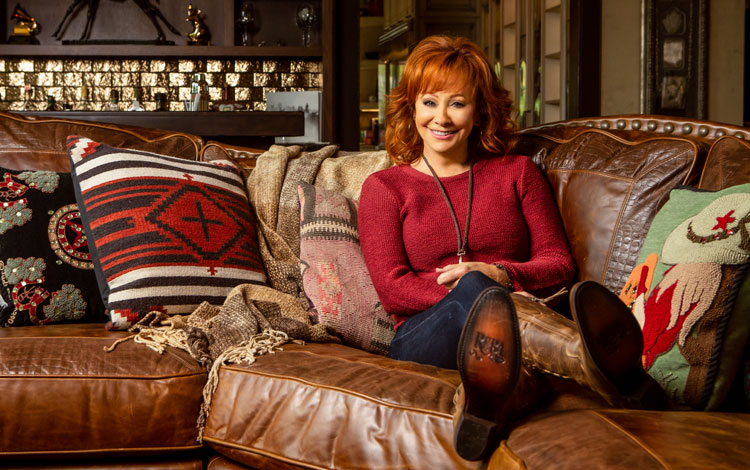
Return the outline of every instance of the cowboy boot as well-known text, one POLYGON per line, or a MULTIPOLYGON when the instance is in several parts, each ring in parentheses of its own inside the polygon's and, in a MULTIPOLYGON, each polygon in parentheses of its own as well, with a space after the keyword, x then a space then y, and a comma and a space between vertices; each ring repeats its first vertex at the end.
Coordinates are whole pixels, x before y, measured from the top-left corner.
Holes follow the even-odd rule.
POLYGON ((639 324, 630 311, 618 297, 600 284, 590 281, 584 281, 574 285, 570 295, 571 310, 575 321, 570 320, 541 304, 521 295, 512 295, 521 333, 524 364, 533 370, 572 381, 600 395, 610 406, 617 407, 649 409, 663 409, 667 407, 666 395, 657 382, 646 373, 642 366, 641 359, 643 340, 639 324))
POLYGON ((506 289, 499 287, 490 287, 481 292, 470 309, 459 340, 457 355, 457 363, 463 386, 463 394, 458 397, 457 412, 454 416, 454 446, 461 457, 468 460, 481 460, 497 447, 502 429, 510 409, 509 399, 517 384, 521 370, 521 345, 517 319, 513 303, 506 289))

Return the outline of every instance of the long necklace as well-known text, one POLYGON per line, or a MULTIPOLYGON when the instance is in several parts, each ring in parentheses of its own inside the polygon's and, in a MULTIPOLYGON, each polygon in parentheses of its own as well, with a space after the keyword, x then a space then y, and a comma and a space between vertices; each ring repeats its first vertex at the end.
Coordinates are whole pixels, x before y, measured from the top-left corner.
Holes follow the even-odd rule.
POLYGON ((441 193, 448 206, 456 231, 458 246, 457 254, 459 263, 462 263, 463 257, 466 253, 466 247, 468 240, 473 194, 473 162, 470 163, 469 172, 469 183, 468 194, 467 213, 464 236, 461 237, 460 229, 455 211, 443 185, 428 161, 424 155, 422 157, 431 173, 437 183, 441 193))

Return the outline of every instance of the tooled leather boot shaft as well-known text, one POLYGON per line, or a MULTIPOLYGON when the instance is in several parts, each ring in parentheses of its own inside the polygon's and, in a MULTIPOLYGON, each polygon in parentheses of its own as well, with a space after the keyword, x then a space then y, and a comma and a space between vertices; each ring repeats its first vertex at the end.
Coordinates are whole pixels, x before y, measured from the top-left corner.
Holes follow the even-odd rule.
POLYGON ((521 337, 523 363, 525 367, 538 372, 573 381, 599 394, 612 406, 622 406, 617 390, 599 371, 588 355, 580 333, 573 321, 564 317, 551 309, 522 295, 514 294, 512 298, 516 309, 521 337))

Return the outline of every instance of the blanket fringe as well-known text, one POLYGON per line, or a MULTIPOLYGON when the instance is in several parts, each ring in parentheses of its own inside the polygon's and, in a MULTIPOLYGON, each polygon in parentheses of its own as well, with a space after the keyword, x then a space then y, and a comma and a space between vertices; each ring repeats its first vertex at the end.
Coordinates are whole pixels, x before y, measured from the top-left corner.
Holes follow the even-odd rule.
MULTIPOLYGON (((271 329, 266 329, 241 343, 224 351, 213 363, 208 374, 208 379, 203 391, 203 401, 198 422, 199 431, 197 440, 202 443, 205 425, 209 414, 213 394, 218 386, 219 376, 219 370, 222 365, 244 363, 253 364, 257 355, 271 354, 283 350, 281 346, 290 341, 289 336, 283 331, 271 329)), ((293 343, 304 344, 299 340, 292 340, 293 343)))
POLYGON ((188 344, 188 334, 184 329, 178 328, 174 323, 168 323, 163 326, 141 326, 140 323, 129 330, 135 334, 116 340, 112 345, 103 348, 107 352, 112 352, 120 344, 128 341, 132 339, 135 343, 145 345, 159 354, 163 354, 168 346, 171 346, 185 351, 194 356, 188 344))

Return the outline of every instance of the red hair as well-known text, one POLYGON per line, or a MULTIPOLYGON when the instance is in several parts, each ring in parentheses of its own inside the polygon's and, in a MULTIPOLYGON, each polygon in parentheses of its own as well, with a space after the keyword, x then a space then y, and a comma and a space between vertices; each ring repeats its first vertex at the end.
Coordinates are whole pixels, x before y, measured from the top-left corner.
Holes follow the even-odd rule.
POLYGON ((418 95, 443 90, 458 90, 469 88, 472 92, 478 118, 469 138, 469 153, 472 158, 487 154, 506 155, 513 147, 517 139, 517 126, 511 116, 513 109, 509 91, 500 84, 486 56, 477 45, 465 38, 454 38, 446 36, 430 36, 421 41, 412 52, 407 60, 399 85, 391 92, 386 110, 386 149, 391 159, 397 164, 411 163, 423 155, 423 143, 414 124, 415 105, 418 95))

